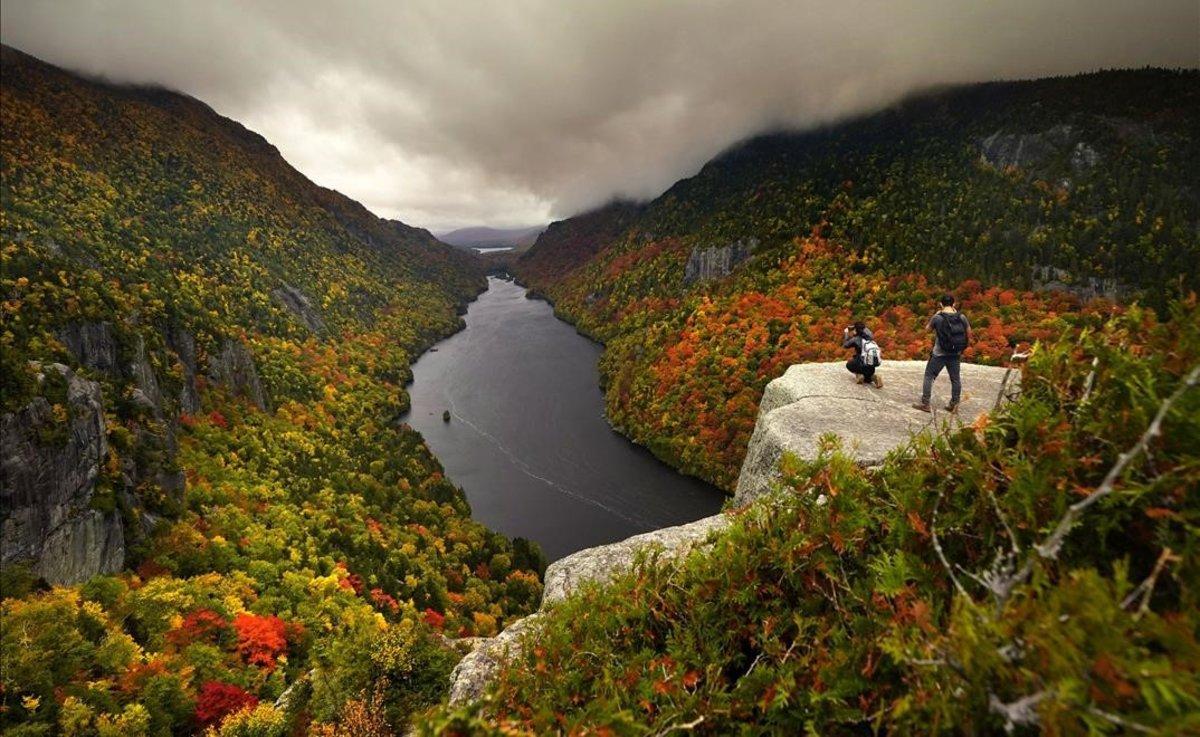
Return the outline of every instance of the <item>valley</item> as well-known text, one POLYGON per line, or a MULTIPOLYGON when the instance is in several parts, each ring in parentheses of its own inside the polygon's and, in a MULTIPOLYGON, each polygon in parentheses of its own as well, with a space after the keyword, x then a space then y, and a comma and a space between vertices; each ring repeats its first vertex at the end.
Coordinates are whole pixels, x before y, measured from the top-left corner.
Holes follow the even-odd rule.
MULTIPOLYGON (((759 128, 642 201, 644 161, 624 172, 627 183, 591 198, 588 171, 563 181, 562 202, 607 202, 541 227, 465 227, 435 235, 395 218, 390 181, 433 223, 488 222, 493 197, 540 203, 523 177, 554 179, 560 167, 516 146, 499 158, 515 168, 489 180, 485 160, 447 164, 444 181, 416 169, 392 180, 385 121, 430 106, 417 96, 394 108, 351 99, 330 118, 355 123, 326 153, 333 158, 378 135, 378 149, 352 153, 373 208, 310 180, 269 140, 189 94, 69 71, 3 45, 0 99, 0 288, 4 320, 0 336, 0 730, 15 737, 337 737, 569 735, 1191 733, 1200 728, 1200 185, 1200 70, 1148 66, 1033 79, 935 86, 863 112, 791 128, 759 128), (927 321, 948 293, 971 321, 962 406, 912 406, 933 344, 927 321), (853 382, 841 330, 859 319, 872 329, 883 355, 880 387, 853 382)), ((433 133, 396 125, 423 147, 470 151, 457 118, 433 133)), ((607 152, 611 134, 643 119, 624 110, 593 138, 566 143, 566 150, 607 152)), ((503 134, 515 136, 555 106, 525 106, 503 134)), ((548 211, 508 213, 494 222, 546 222, 548 211)))
POLYGON ((632 535, 693 520, 716 512, 725 498, 720 491, 696 479, 684 477, 613 431, 606 423, 596 364, 602 349, 554 317, 544 301, 527 299, 525 290, 509 281, 490 277, 487 290, 468 307, 463 330, 436 345, 437 351, 424 353, 413 365, 413 382, 408 388, 412 409, 403 419, 419 432, 444 467, 448 478, 463 488, 475 519, 503 534, 536 541, 551 561, 586 547, 614 542, 632 535))

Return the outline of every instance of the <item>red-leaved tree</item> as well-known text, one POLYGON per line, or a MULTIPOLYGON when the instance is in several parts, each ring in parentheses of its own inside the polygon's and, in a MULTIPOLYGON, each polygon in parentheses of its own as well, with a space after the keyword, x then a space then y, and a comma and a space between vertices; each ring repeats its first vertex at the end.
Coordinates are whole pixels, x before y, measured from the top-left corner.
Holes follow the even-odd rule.
POLYGON ((235 685, 214 681, 207 681, 200 687, 195 714, 195 719, 201 730, 214 726, 218 726, 226 716, 256 706, 259 701, 254 695, 235 685))
POLYGON ((279 656, 287 652, 287 628, 282 619, 273 615, 263 616, 245 613, 236 615, 233 623, 238 639, 238 652, 246 662, 268 669, 273 669, 279 656))

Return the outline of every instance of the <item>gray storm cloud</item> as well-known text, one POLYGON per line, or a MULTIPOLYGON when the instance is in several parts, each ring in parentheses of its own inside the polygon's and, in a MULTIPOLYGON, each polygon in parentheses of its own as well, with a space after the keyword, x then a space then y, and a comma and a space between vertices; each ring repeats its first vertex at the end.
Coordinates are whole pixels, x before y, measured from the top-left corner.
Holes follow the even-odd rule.
POLYGON ((768 128, 812 126, 889 104, 915 90, 937 84, 1052 75, 1118 67, 1200 65, 1200 4, 1193 0, 1007 0, 818 1, 572 2, 532 0, 500 2, 281 2, 47 1, 6 0, 0 8, 2 41, 55 64, 120 81, 159 83, 192 94, 268 137, 291 162, 317 182, 343 191, 381 214, 436 229, 468 224, 523 225, 570 214, 617 196, 652 197, 735 141, 768 128))

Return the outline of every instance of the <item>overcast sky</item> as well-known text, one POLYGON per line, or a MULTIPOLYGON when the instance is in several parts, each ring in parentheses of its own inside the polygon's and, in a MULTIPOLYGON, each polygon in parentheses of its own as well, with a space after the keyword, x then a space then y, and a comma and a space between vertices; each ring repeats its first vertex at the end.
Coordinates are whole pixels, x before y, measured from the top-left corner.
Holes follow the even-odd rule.
POLYGON ((887 104, 915 89, 939 83, 1042 76, 1116 67, 1200 65, 1200 2, 1194 0, 743 0, 727 2, 500 0, 485 3, 449 0, 329 1, 5 0, 0 7, 0 34, 5 42, 52 63, 122 81, 159 83, 192 94, 265 136, 308 177, 361 201, 378 214, 437 230, 474 223, 501 226, 536 223, 569 215, 617 196, 652 197, 736 140, 768 128, 809 126, 887 104))

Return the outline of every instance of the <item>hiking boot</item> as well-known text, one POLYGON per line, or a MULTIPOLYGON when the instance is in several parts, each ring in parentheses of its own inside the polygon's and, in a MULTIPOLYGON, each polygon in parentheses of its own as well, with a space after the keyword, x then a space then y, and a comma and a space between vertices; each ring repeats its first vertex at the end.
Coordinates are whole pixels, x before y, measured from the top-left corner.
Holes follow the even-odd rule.
POLYGON ((944 407, 945 411, 952 413, 956 412, 960 402, 956 401, 951 401, 944 407))
POLYGON ((863 384, 864 382, 864 378, 861 374, 857 374, 856 376, 855 383, 858 384, 863 384))
POLYGON ((880 375, 876 373, 873 378, 873 383, 876 388, 881 389, 883 388, 883 381, 880 375))
POLYGON ((930 404, 926 403, 920 403, 911 404, 912 408, 928 413, 931 413, 932 411, 930 404))

